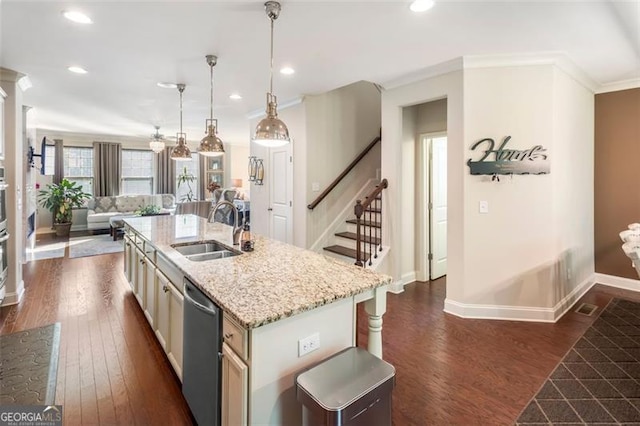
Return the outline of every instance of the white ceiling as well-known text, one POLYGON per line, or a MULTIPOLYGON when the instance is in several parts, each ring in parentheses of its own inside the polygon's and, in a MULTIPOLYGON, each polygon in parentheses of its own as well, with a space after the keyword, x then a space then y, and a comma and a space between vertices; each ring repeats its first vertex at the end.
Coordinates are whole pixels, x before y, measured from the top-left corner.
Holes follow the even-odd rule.
MULTIPOLYGON (((203 136, 205 119, 209 114, 209 71, 204 55, 216 54, 219 58, 215 71, 215 110, 221 138, 227 143, 246 144, 249 138, 248 115, 262 109, 268 84, 269 21, 265 14, 262 1, 45 1, 1 0, 1 46, 0 65, 29 75, 34 85, 24 95, 24 103, 36 107, 38 127, 63 131, 136 136, 148 136, 156 123, 166 135, 176 134, 179 122, 177 89, 158 89, 157 81, 181 82, 187 85, 184 95, 184 127, 192 146, 203 136), (62 10, 79 9, 94 19, 91 25, 78 25, 61 17, 62 10), (75 75, 66 70, 69 65, 80 65, 90 72, 85 75, 75 75), (244 98, 234 102, 227 97, 236 91, 244 98)), ((604 84, 640 78, 640 0, 621 2, 602 1, 538 2, 504 1, 439 2, 432 10, 421 14, 410 12, 407 1, 285 1, 275 27, 275 68, 290 64, 297 72, 292 76, 275 75, 274 90, 281 104, 308 94, 321 93, 362 79, 382 84, 416 71, 464 55, 524 53, 562 51, 597 83, 604 84)))

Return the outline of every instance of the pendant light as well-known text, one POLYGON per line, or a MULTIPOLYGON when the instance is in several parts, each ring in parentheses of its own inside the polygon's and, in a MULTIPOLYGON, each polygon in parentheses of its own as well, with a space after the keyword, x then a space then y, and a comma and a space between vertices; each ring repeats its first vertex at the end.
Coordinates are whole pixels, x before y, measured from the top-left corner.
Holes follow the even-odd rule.
POLYGON ((206 130, 207 135, 202 139, 198 148, 198 151, 200 155, 212 157, 213 156, 219 156, 225 153, 222 140, 217 135, 217 119, 214 119, 213 109, 214 105, 213 96, 214 96, 213 81, 213 68, 217 63, 217 57, 214 55, 207 55, 206 60, 210 68, 210 118, 206 120, 206 130))
POLYGON ((150 142, 149 143, 150 148, 154 153, 158 153, 163 151, 165 149, 165 145, 164 136, 160 134, 159 133, 159 126, 154 126, 156 131, 156 133, 151 136, 152 138, 150 142))
POLYGON ((171 159, 178 161, 188 161, 192 160, 191 154, 190 150, 186 144, 186 134, 182 132, 182 117, 183 113, 182 108, 182 95, 186 85, 182 84, 178 84, 177 87, 180 94, 180 132, 176 134, 177 140, 177 144, 172 150, 171 155, 171 159))
POLYGON ((267 16, 270 20, 271 26, 270 63, 270 82, 269 91, 267 95, 266 117, 260 121, 256 128, 253 140, 256 143, 268 147, 275 147, 284 145, 290 142, 289 132, 287 127, 284 122, 277 117, 277 99, 273 92, 273 37, 274 21, 278 18, 281 8, 280 2, 275 1, 267 1, 265 4, 265 9, 267 16))

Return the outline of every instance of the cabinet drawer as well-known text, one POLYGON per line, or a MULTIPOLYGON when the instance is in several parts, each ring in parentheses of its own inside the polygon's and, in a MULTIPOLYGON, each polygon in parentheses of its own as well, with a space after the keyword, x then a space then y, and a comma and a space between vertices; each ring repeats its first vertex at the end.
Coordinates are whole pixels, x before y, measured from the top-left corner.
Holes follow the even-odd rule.
POLYGON ((151 263, 156 264, 156 252, 155 248, 148 243, 144 245, 144 251, 145 255, 151 263))
POLYGON ((248 332, 233 320, 226 315, 223 315, 223 342, 228 344, 243 360, 247 361, 249 356, 248 349, 248 332))

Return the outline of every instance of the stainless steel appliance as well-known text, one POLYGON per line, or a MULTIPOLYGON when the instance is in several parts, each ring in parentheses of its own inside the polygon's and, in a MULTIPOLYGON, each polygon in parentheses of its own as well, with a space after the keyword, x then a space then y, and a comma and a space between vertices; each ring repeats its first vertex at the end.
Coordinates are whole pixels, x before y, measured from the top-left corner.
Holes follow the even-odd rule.
POLYGON ((6 291, 5 287, 8 271, 8 262, 7 253, 9 234, 7 231, 6 198, 6 190, 8 186, 5 182, 5 169, 0 167, 0 304, 3 302, 6 291))
POLYGON ((0 232, 6 230, 7 225, 6 202, 6 190, 8 186, 5 182, 5 172, 4 168, 0 167, 0 232))
POLYGON ((217 426, 221 424, 220 400, 221 394, 221 382, 222 310, 185 277, 184 285, 183 359, 183 382, 182 391, 185 398, 197 423, 202 426, 217 426))

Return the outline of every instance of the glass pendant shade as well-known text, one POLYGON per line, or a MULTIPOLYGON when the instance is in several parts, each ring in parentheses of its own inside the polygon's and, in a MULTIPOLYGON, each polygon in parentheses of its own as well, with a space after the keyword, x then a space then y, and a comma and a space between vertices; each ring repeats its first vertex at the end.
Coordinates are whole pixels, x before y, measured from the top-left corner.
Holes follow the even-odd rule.
POLYGON ((152 140, 149 144, 151 149, 154 153, 158 153, 163 151, 165 148, 165 143, 164 141, 152 140))
POLYGON ((187 85, 182 84, 178 84, 177 87, 180 94, 180 132, 177 133, 177 145, 173 147, 170 157, 172 160, 181 161, 192 161, 191 152, 186 143, 186 134, 182 132, 182 94, 187 85))
POLYGON ((165 142, 163 139, 163 135, 159 134, 159 127, 155 125, 156 133, 152 135, 152 139, 149 143, 150 148, 154 153, 158 153, 163 151, 165 148, 165 142))
POLYGON ((277 109, 277 100, 275 95, 273 95, 273 36, 274 22, 279 16, 281 5, 275 1, 267 1, 265 4, 265 10, 271 24, 270 51, 270 82, 269 91, 267 97, 266 117, 259 122, 255 130, 253 141, 257 144, 267 147, 275 147, 282 146, 290 142, 290 138, 288 129, 285 123, 278 118, 277 109))
POLYGON ((198 154, 209 157, 219 156, 225 153, 222 140, 217 135, 217 119, 214 119, 213 109, 214 105, 213 97, 214 93, 213 88, 213 69, 217 62, 217 57, 214 55, 207 55, 206 58, 207 62, 210 67, 210 79, 211 83, 210 88, 210 118, 206 120, 206 129, 207 135, 202 139, 198 148, 198 154))

